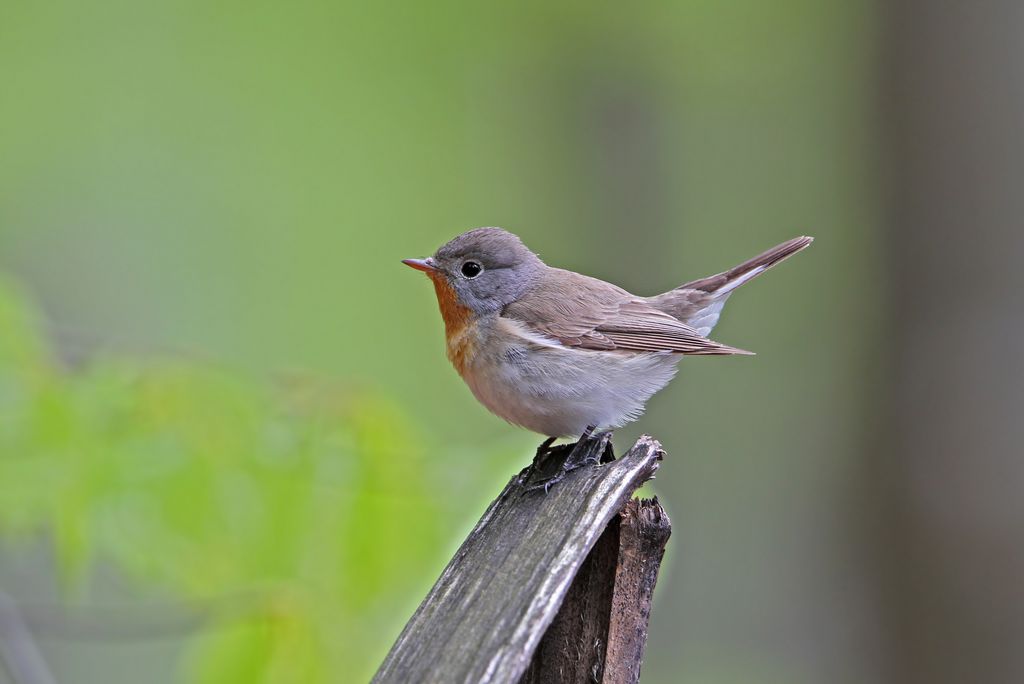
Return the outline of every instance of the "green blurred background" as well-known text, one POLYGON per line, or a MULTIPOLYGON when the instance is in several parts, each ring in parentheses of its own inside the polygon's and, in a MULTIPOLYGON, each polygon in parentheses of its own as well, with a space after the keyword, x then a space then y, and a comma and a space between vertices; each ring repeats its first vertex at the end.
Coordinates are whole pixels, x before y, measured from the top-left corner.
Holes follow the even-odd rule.
POLYGON ((673 3, 16 3, 0 3, 0 495, 0 682, 359 682, 367 679, 482 508, 527 460, 539 438, 506 425, 478 406, 444 358, 442 328, 429 282, 399 264, 472 227, 495 224, 515 232, 546 259, 649 295, 724 269, 796 234, 816 235, 814 247, 732 298, 715 338, 759 352, 756 358, 690 359, 639 422, 616 435, 621 449, 643 430, 661 438, 669 455, 654 488, 673 518, 674 532, 656 600, 643 680, 656 683, 1024 681, 1024 601, 1021 325, 1021 134, 1024 106, 1018 39, 1024 19, 1010 2, 944 7, 917 0, 886 3, 792 0, 724 3, 691 0, 673 3))

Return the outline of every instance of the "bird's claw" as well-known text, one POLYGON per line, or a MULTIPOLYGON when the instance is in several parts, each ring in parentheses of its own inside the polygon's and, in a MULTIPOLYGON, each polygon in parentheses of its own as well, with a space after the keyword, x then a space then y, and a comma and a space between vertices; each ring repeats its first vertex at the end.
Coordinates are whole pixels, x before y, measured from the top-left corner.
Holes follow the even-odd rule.
POLYGON ((587 466, 596 466, 615 458, 611 448, 611 431, 594 434, 589 428, 576 443, 552 447, 553 438, 546 439, 538 449, 533 462, 520 477, 520 483, 525 485, 526 491, 532 491, 543 488, 546 493, 569 473, 579 468, 587 466), (564 457, 559 464, 555 457, 564 453, 564 457))

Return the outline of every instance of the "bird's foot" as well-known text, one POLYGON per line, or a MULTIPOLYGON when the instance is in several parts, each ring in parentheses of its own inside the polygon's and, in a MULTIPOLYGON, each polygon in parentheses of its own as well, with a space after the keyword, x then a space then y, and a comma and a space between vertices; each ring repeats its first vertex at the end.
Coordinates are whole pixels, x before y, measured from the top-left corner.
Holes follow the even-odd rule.
POLYGON ((542 487, 546 490, 553 484, 562 478, 562 467, 575 444, 552 445, 556 438, 550 437, 542 442, 538 447, 531 465, 520 474, 520 482, 526 485, 528 491, 542 487))
POLYGON ((554 438, 550 438, 541 444, 530 467, 526 469, 520 481, 526 486, 527 491, 543 488, 546 492, 572 471, 588 465, 598 465, 615 459, 611 444, 612 431, 594 433, 594 427, 589 427, 576 443, 562 445, 551 447, 554 438))
POLYGON ((554 437, 549 437, 542 442, 538 447, 535 454, 532 465, 536 467, 548 456, 555 450, 552 447, 553 442, 558 438, 554 437))
POLYGON ((612 431, 595 432, 595 428, 591 426, 586 429, 574 446, 563 466, 564 471, 568 472, 587 465, 598 465, 615 459, 611 443, 612 431))

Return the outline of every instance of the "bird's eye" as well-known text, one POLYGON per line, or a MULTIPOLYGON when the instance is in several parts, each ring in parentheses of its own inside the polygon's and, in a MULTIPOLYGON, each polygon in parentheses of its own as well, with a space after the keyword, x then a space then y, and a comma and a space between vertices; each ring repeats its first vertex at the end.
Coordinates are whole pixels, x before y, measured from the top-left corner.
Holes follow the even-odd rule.
POLYGON ((483 267, 478 262, 472 261, 466 261, 461 268, 461 273, 467 278, 473 279, 483 271, 483 267))

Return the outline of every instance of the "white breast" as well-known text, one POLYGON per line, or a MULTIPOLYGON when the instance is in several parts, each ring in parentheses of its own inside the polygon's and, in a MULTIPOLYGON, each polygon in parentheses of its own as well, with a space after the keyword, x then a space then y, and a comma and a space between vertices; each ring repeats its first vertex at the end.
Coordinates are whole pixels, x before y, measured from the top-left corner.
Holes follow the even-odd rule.
POLYGON ((680 357, 669 353, 637 353, 582 350, 563 346, 550 339, 528 334, 517 323, 499 318, 486 342, 462 375, 477 398, 492 412, 508 421, 548 436, 579 436, 587 427, 614 428, 635 420, 643 411, 647 400, 672 380, 680 357))

